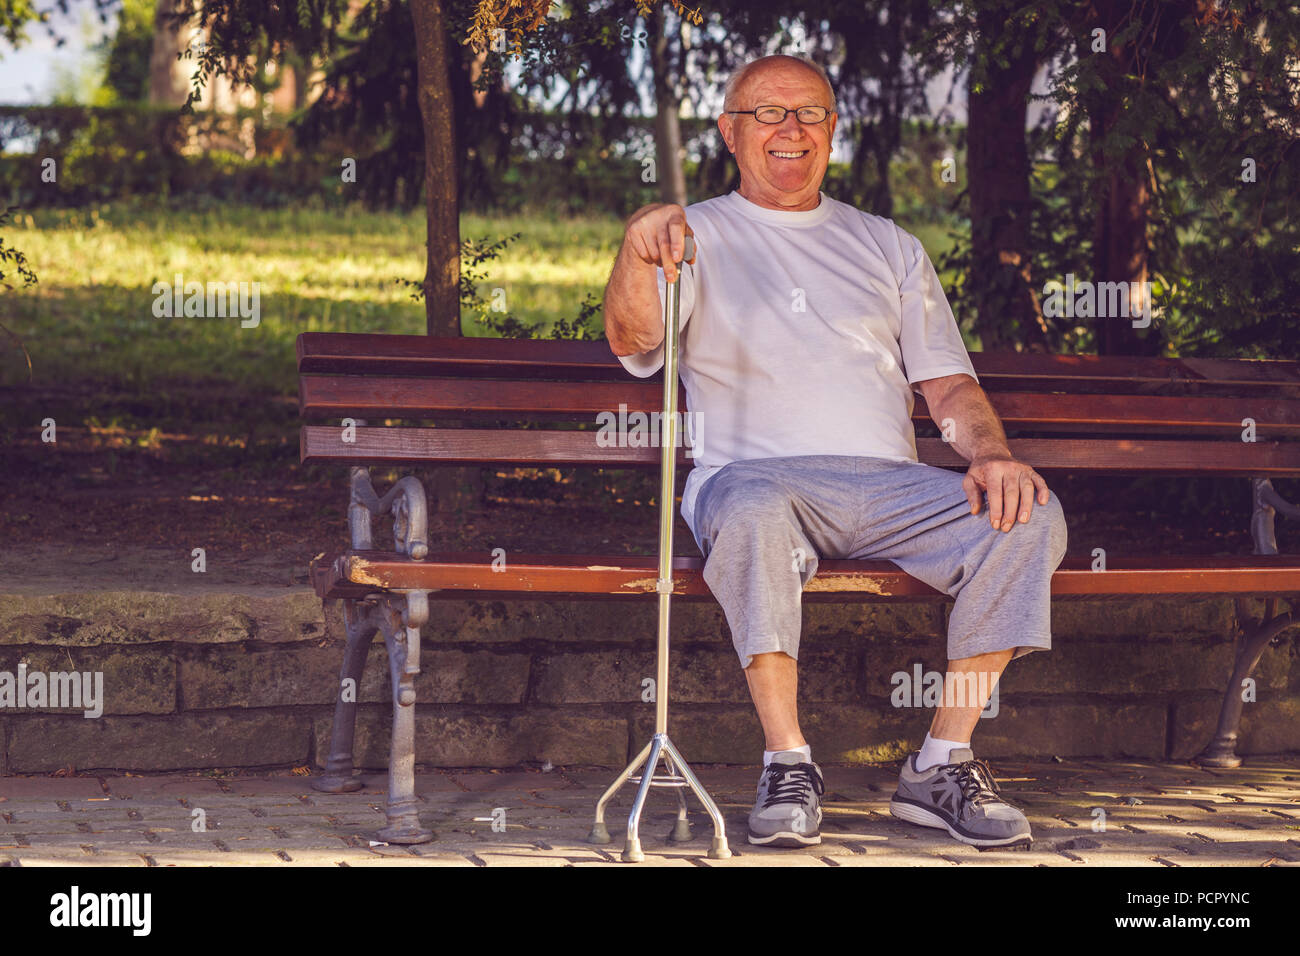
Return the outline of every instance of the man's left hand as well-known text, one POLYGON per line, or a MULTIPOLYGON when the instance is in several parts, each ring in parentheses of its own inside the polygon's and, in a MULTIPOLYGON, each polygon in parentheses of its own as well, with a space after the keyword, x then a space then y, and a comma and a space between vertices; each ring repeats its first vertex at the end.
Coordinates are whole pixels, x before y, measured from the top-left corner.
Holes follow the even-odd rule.
POLYGON ((1012 458, 987 456, 973 460, 963 480, 963 487, 971 506, 971 515, 978 515, 982 504, 981 492, 988 494, 990 526, 1008 533, 1018 517, 1019 523, 1028 523, 1035 498, 1044 507, 1049 501, 1049 490, 1044 480, 1029 466, 1012 458))

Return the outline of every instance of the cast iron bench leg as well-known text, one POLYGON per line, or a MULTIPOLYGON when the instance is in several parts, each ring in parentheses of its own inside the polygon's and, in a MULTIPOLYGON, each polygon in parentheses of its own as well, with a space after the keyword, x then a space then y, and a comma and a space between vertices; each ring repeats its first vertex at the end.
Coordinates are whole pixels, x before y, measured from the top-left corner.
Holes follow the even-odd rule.
POLYGON ((332 727, 330 749, 324 776, 312 781, 313 788, 321 792, 334 793, 351 792, 363 788, 363 779, 354 776, 354 744, 357 703, 360 685, 369 649, 378 626, 371 613, 373 607, 357 600, 344 600, 344 613, 347 641, 341 671, 338 695, 332 727))
POLYGON ((1260 619, 1250 618, 1243 599, 1235 599, 1240 630, 1237 639, 1234 666, 1224 697, 1214 738, 1196 758, 1196 762, 1212 767, 1233 768, 1240 766, 1243 760, 1236 752, 1240 721, 1244 704, 1243 693, 1244 684, 1269 644, 1279 633, 1291 625, 1300 623, 1293 613, 1276 614, 1276 600, 1270 599, 1265 602, 1265 616, 1260 619))
MULTIPOLYGON (((1235 753, 1243 705, 1242 688, 1267 646, 1280 632, 1294 623, 1300 623, 1293 612, 1276 616, 1276 599, 1266 600, 1264 618, 1256 620, 1247 615, 1244 600, 1235 600, 1240 631, 1237 638, 1234 666, 1225 694, 1214 738, 1196 758, 1197 762, 1210 766, 1228 768, 1239 767, 1243 760, 1235 753)), ((1256 555, 1278 555, 1274 520, 1278 511, 1288 517, 1300 518, 1300 508, 1287 502, 1276 491, 1269 479, 1252 479, 1252 512, 1251 531, 1256 555)))
POLYGON ((409 591, 401 601, 396 594, 382 600, 381 626, 388 652, 393 700, 393 721, 389 768, 389 794, 386 809, 388 825, 377 834, 385 843, 414 844, 429 842, 435 834, 420 826, 418 811, 420 802, 414 790, 416 693, 413 680, 420 672, 420 628, 428 620, 428 591, 409 591))
MULTIPOLYGON (((371 593, 361 600, 344 600, 347 641, 325 775, 312 785, 323 792, 344 792, 360 789, 363 781, 353 777, 355 722, 359 687, 370 645, 377 630, 383 635, 388 653, 393 704, 393 722, 388 779, 387 826, 377 834, 386 843, 414 844, 432 841, 434 834, 420 826, 418 814, 419 801, 414 790, 415 691, 414 680, 420 671, 420 630, 428 619, 428 590, 371 593)), ((427 499, 421 482, 411 475, 398 480, 382 498, 375 493, 367 468, 354 466, 350 472, 349 524, 352 550, 373 550, 373 517, 392 514, 395 552, 422 561, 427 555, 427 499)))

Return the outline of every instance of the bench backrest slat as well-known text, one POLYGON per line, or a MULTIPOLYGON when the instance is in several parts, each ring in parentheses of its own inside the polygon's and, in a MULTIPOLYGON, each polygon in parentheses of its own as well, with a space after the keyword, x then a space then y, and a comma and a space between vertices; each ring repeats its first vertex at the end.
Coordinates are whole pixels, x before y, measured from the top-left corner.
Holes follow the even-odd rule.
MULTIPOLYGON (((628 413, 660 411, 663 385, 644 381, 602 382, 511 381, 507 380, 304 374, 300 382, 300 412, 309 419, 353 417, 416 419, 473 415, 541 420, 569 420, 595 422, 602 412, 617 412, 622 404, 628 413)), ((1086 400, 1060 393, 994 392, 989 397, 1007 429, 1128 433, 1221 434, 1238 438, 1247 417, 1256 423, 1257 434, 1300 437, 1300 400, 1264 397, 1089 395, 1086 400)), ((915 423, 932 425, 924 398, 917 397, 913 415, 915 423)), ((688 407, 684 389, 679 392, 679 408, 688 407)))
MULTIPOLYGON (((301 452, 303 462, 368 462, 569 466, 644 467, 657 466, 660 456, 656 447, 600 447, 597 431, 383 427, 356 426, 350 442, 344 440, 345 430, 338 426, 308 426, 301 431, 301 452)), ((1152 473, 1233 476, 1300 476, 1300 443, 1258 441, 1254 443, 1124 439, 1029 438, 1011 440, 1011 449, 1018 458, 1041 470, 1067 469, 1073 472, 1128 474, 1152 473)), ((964 468, 967 464, 952 446, 935 437, 917 439, 919 460, 943 467, 964 468)), ((684 468, 692 462, 679 450, 679 461, 684 468)))
MULTIPOLYGON (((331 423, 305 426, 301 437, 303 461, 652 467, 658 462, 657 430, 649 427, 661 406, 662 382, 630 376, 603 342, 546 341, 305 332, 299 336, 300 408, 306 418, 331 423), (617 447, 608 420, 622 410, 647 416, 639 423, 646 447, 617 447), (342 442, 344 417, 362 420, 353 443, 342 442), (499 428, 448 427, 489 420, 499 428), (442 422, 442 427, 408 427, 418 421, 442 422), (402 427, 375 427, 387 419, 402 422, 402 427)), ((1015 454, 1039 469, 1090 473, 1300 477, 1300 362, 972 353, 972 363, 1010 434, 1015 454)), ((919 437, 919 459, 942 467, 965 468, 965 461, 939 438, 919 437)), ((913 416, 922 436, 935 434, 925 401, 917 395, 913 416)), ((688 411, 684 388, 678 406, 688 411)))
MULTIPOLYGON (((630 377, 603 342, 412 336, 351 333, 300 333, 297 342, 299 372, 370 375, 403 375, 608 381, 627 381, 630 377)), ((971 352, 971 361, 986 390, 1059 390, 1127 393, 1211 394, 1229 392, 1300 398, 1300 362, 1040 354, 1004 352, 971 352)))

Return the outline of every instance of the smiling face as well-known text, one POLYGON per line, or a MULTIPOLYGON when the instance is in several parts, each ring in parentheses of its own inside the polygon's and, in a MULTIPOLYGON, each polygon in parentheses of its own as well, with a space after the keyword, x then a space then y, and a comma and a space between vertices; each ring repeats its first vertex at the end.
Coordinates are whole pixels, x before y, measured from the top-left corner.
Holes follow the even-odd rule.
MULTIPOLYGON (((824 122, 811 125, 800 123, 792 112, 780 124, 762 125, 753 115, 724 115, 717 122, 728 149, 734 154, 741 174, 740 196, 765 208, 800 212, 817 208, 819 192, 829 161, 837 114, 831 113, 824 122)), ((745 76, 727 109, 751 110, 761 105, 775 105, 790 109, 811 105, 832 107, 831 90, 814 69, 793 59, 776 57, 757 65, 745 76)))

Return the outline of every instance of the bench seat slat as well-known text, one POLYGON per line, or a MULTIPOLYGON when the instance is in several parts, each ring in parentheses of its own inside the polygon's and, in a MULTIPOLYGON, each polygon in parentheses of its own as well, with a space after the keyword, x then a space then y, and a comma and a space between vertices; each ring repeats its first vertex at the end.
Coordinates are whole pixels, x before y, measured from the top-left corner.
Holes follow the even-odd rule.
MULTIPOLYGON (((648 595, 655 593, 658 560, 651 556, 509 554, 502 570, 494 570, 492 554, 481 552, 450 552, 430 554, 425 561, 413 561, 387 552, 353 551, 319 556, 312 564, 312 584, 322 598, 356 597, 380 589, 428 589, 446 592, 504 592, 526 594, 648 595)), ((1106 572, 1091 571, 1091 557, 1067 557, 1052 579, 1052 595, 1125 595, 1300 594, 1300 556, 1147 556, 1109 557, 1106 572)), ((847 599, 941 599, 943 595, 888 562, 824 560, 804 593, 807 598, 847 599)), ((705 597, 710 594, 701 572, 703 558, 682 556, 674 559, 675 595, 705 597)))
MULTIPOLYGON (((301 431, 301 461, 311 463, 402 463, 439 462, 449 464, 638 467, 658 466, 659 450, 653 447, 599 447, 596 431, 382 427, 356 426, 354 442, 344 442, 341 426, 304 426, 301 431)), ((1246 477, 1300 475, 1300 444, 1271 441, 1168 441, 1133 439, 1030 439, 1012 439, 1010 445, 1014 456, 1038 469, 1121 474, 1193 474, 1246 477)), ((921 438, 916 442, 921 461, 943 467, 964 468, 967 464, 954 448, 937 438, 921 438)), ((679 451, 679 462, 684 468, 692 461, 679 451)))
MULTIPOLYGON (((662 385, 639 382, 615 383, 473 380, 449 378, 379 377, 307 374, 300 378, 300 411, 307 418, 425 418, 456 415, 511 416, 540 420, 594 420, 598 414, 627 405, 627 412, 659 412, 662 407, 662 385)), ((990 401, 1007 429, 1058 431, 1239 434, 1245 417, 1255 421, 1258 434, 1300 438, 1300 401, 1261 397, 1248 398, 1103 395, 1078 396, 1054 393, 990 392, 990 401)), ((918 395, 913 414, 914 423, 932 424, 926 402, 918 395)), ((679 408, 688 407, 684 389, 679 392, 679 408)))

